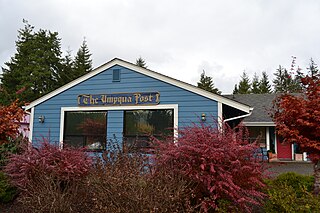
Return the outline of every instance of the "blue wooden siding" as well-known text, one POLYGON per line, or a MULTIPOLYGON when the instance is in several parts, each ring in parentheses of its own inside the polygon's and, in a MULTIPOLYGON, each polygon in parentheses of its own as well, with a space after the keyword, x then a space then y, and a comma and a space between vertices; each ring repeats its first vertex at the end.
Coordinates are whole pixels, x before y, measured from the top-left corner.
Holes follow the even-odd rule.
POLYGON ((107 117, 108 115, 107 126, 107 138, 109 141, 112 140, 117 140, 120 142, 122 142, 123 130, 123 111, 119 110, 116 111, 109 111, 107 117))
MULTIPOLYGON (((60 119, 61 107, 77 107, 77 96, 80 94, 90 94, 132 92, 160 92, 160 104, 178 104, 179 108, 178 117, 179 115, 179 127, 190 124, 190 122, 198 122, 202 112, 207 114, 207 118, 213 117, 217 119, 217 102, 167 83, 139 73, 134 71, 117 65, 104 71, 97 75, 80 83, 79 84, 36 106, 34 112, 34 118, 33 139, 50 136, 50 141, 58 141, 60 132, 60 119), (121 82, 113 82, 112 77, 113 69, 120 69, 121 75, 121 82), (45 123, 38 123, 38 117, 43 114, 45 117, 45 123)), ((123 121, 123 111, 109 111, 108 116, 108 137, 113 135, 120 136, 122 135, 123 121)))

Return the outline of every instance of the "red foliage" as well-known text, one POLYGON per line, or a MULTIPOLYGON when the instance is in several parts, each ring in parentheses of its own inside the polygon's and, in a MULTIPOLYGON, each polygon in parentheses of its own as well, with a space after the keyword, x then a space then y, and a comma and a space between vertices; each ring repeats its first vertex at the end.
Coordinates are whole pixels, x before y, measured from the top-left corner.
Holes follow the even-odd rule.
POLYGON ((210 208, 217 209, 219 201, 227 200, 231 205, 245 210, 249 212, 252 205, 259 205, 261 200, 265 195, 260 191, 264 187, 263 180, 263 164, 255 158, 254 154, 258 147, 256 143, 250 144, 246 138, 247 131, 241 126, 237 127, 237 132, 225 125, 220 131, 215 125, 211 126, 200 126, 194 125, 179 130, 179 137, 176 143, 169 140, 165 141, 155 141, 159 147, 159 155, 156 156, 155 164, 161 168, 165 167, 173 171, 181 174, 193 181, 197 184, 196 202, 201 205, 202 210, 206 211, 210 208))
POLYGON ((18 100, 16 100, 8 106, 0 106, 0 144, 7 143, 8 143, 9 139, 10 138, 15 139, 18 135, 19 124, 18 122, 23 119, 24 112, 18 105, 18 100))
POLYGON ((68 148, 61 149, 57 146, 50 144, 47 142, 43 142, 41 146, 37 150, 36 148, 26 147, 24 151, 20 154, 16 154, 12 155, 4 171, 11 177, 13 184, 19 187, 19 188, 24 189, 29 182, 34 180, 35 175, 40 174, 44 174, 51 177, 55 177, 57 181, 75 181, 83 179, 89 172, 92 165, 92 160, 82 149, 68 148))
POLYGON ((79 124, 78 125, 78 129, 83 131, 84 134, 91 135, 96 135, 94 134, 100 135, 105 133, 106 129, 106 122, 103 120, 98 120, 87 118, 85 121, 79 124))
POLYGON ((284 94, 279 96, 274 103, 274 109, 272 114, 279 135, 283 137, 285 142, 295 143, 299 144, 301 150, 310 153, 309 156, 312 161, 316 164, 320 159, 320 89, 320 76, 318 75, 309 76, 302 78, 302 82, 305 88, 304 93, 298 95, 284 94))

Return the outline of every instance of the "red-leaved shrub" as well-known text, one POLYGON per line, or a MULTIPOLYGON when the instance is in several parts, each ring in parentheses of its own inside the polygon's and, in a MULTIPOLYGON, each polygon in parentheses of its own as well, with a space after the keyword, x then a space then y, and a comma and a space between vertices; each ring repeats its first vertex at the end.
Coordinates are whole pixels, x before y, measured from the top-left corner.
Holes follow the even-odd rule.
POLYGON ((22 189, 24 188, 29 181, 31 181, 35 174, 41 171, 49 175, 54 176, 60 180, 64 181, 68 181, 70 180, 75 181, 80 180, 89 173, 92 165, 92 159, 85 153, 83 149, 67 148, 61 149, 56 145, 50 144, 47 142, 43 142, 39 148, 26 147, 21 154, 13 154, 10 158, 9 162, 4 171, 11 177, 13 184, 22 189))
POLYGON ((148 156, 137 152, 129 152, 129 150, 117 148, 106 154, 103 161, 98 161, 90 177, 90 188, 93 193, 92 205, 91 212, 107 213, 114 212, 136 213, 141 212, 193 212, 194 209, 189 202, 193 192, 193 187, 192 183, 184 179, 182 175, 174 173, 166 168, 157 170, 155 175, 149 170, 152 165, 148 164, 148 156))
POLYGON ((4 169, 11 179, 12 183, 20 189, 20 194, 17 201, 21 203, 26 212, 88 212, 91 204, 91 193, 88 189, 88 176, 92 168, 92 159, 85 153, 83 149, 77 149, 67 148, 61 149, 57 146, 44 141, 39 148, 26 147, 22 153, 12 155, 8 163, 4 169))
POLYGON ((195 125, 179 129, 179 137, 174 143, 172 139, 162 141, 155 139, 158 148, 158 152, 155 161, 155 167, 168 169, 183 175, 196 183, 195 196, 193 205, 199 205, 202 211, 206 212, 212 209, 219 210, 219 203, 227 203, 229 208, 237 209, 244 211, 251 212, 254 206, 260 205, 261 201, 265 196, 261 189, 264 187, 263 178, 263 164, 256 158, 255 154, 258 147, 256 143, 249 143, 247 139, 247 132, 244 127, 239 126, 234 130, 225 124, 220 130, 215 124, 211 126, 195 125))

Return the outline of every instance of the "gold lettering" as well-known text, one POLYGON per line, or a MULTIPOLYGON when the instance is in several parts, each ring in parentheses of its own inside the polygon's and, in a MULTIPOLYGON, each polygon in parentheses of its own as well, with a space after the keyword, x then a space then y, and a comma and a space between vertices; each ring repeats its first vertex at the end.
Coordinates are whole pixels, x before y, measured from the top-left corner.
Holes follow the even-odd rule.
POLYGON ((121 106, 122 103, 122 97, 118 97, 118 101, 121 106))
POLYGON ((83 102, 84 104, 88 104, 88 102, 89 96, 85 95, 81 96, 83 97, 83 102))
POLYGON ((141 94, 140 93, 136 93, 135 95, 134 93, 135 99, 135 104, 138 104, 139 103, 139 99, 141 96, 141 94))
POLYGON ((115 105, 132 104, 136 105, 143 104, 158 104, 160 101, 160 93, 156 92, 154 93, 125 93, 124 95, 120 94, 103 94, 97 95, 99 94, 83 95, 78 95, 77 99, 78 105, 100 105, 98 104, 107 105, 115 105))
POLYGON ((110 103, 114 102, 113 101, 113 98, 111 97, 107 97, 107 101, 105 102, 110 103))
POLYGON ((101 95, 101 100, 103 104, 104 102, 104 105, 107 101, 106 95, 101 95))

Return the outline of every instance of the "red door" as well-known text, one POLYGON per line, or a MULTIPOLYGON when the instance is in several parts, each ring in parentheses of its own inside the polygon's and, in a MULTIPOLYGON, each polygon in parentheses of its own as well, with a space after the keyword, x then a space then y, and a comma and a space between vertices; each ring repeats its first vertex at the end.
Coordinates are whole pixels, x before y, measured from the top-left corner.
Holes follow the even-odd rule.
POLYGON ((277 158, 280 160, 292 160, 292 145, 289 143, 282 143, 281 138, 277 137, 277 158))

